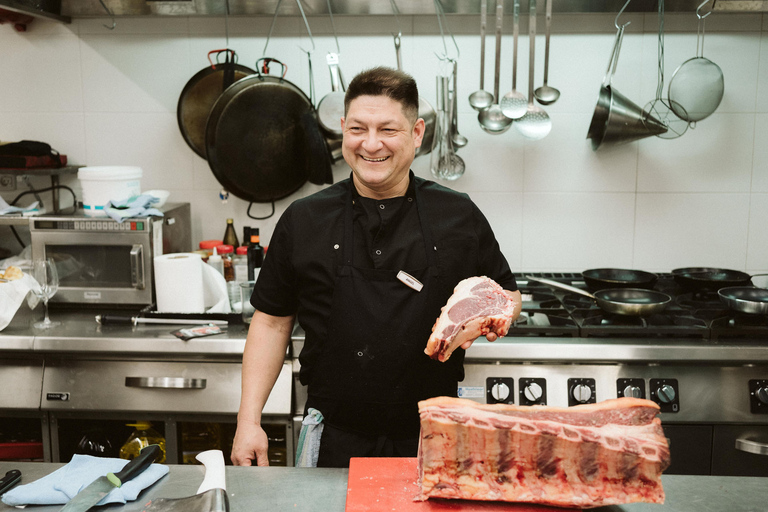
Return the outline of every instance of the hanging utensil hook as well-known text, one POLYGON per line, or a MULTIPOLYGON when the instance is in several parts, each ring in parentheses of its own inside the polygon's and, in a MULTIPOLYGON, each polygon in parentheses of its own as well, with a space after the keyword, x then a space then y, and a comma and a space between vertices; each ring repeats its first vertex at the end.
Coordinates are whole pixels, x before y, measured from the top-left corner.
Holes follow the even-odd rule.
MULTIPOLYGON (((312 50, 306 50, 300 46, 299 47, 301 50, 308 54, 315 50, 315 43, 302 5, 300 0, 296 0, 297 5, 299 9, 312 44, 312 50)), ((266 55, 266 51, 278 16, 278 13, 282 0, 278 0, 273 17, 273 18, 262 55, 266 55)))
POLYGON ((226 48, 229 48, 229 31, 228 18, 230 13, 230 9, 229 0, 225 0, 225 28, 226 48))
POLYGON ((338 40, 337 33, 334 21, 330 0, 327 0, 327 6, 332 26, 333 33, 337 50, 337 53, 340 54, 340 48, 338 40))
POLYGON ((447 46, 445 40, 445 36, 443 28, 443 21, 445 21, 446 28, 453 42, 456 49, 457 54, 456 59, 460 58, 460 51, 457 43, 453 34, 448 27, 447 20, 445 13, 444 8, 440 0, 434 0, 434 3, 436 12, 445 54, 447 60, 453 60, 448 57, 448 53, 447 46))
POLYGON ((396 45, 399 45, 400 40, 402 36, 402 27, 399 16, 400 12, 394 0, 390 0, 391 7, 398 27, 398 31, 397 35, 393 34, 395 38, 396 45))
POLYGON ((698 18, 697 37, 697 57, 703 57, 704 38, 705 26, 705 18, 712 14, 712 10, 711 10, 702 16, 700 11, 710 0, 706 0, 697 7, 696 14, 698 18))
POLYGON ((621 26, 622 27, 619 26, 618 21, 620 17, 623 13, 631 1, 632 0, 627 0, 626 2, 617 15, 614 22, 616 29, 624 28, 629 25, 632 21, 629 21, 621 26))
MULTIPOLYGON (((696 12, 697 16, 699 19, 703 19, 712 14, 712 10, 710 8, 710 11, 704 15, 703 16, 700 14, 700 10, 711 0, 706 0, 698 6, 696 12)), ((714 7, 714 0, 712 0, 713 4, 714 7)))
POLYGON ((116 27, 116 23, 114 15, 110 10, 105 4, 103 0, 99 0, 100 4, 111 18, 112 25, 111 26, 107 25, 103 25, 106 29, 112 30, 116 27))
POLYGON ((296 0, 297 5, 299 9, 312 44, 312 50, 306 50, 300 46, 299 48, 306 53, 309 54, 316 49, 314 40, 303 8, 301 0, 296 0))

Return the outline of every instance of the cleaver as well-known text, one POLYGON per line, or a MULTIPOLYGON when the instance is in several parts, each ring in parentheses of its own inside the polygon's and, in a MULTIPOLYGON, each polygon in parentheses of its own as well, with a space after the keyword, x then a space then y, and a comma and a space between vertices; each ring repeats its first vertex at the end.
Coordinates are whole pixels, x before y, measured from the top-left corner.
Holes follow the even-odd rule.
POLYGON ((230 512, 225 480, 225 465, 222 450, 208 450, 197 455, 196 459, 205 466, 205 476, 195 495, 189 497, 173 499, 165 498, 153 499, 144 505, 143 512, 230 512))

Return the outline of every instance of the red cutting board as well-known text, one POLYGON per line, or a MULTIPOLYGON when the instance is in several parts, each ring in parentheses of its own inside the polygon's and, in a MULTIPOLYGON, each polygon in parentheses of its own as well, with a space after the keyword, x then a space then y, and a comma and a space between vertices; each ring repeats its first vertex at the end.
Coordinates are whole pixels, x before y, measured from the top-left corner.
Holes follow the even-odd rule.
POLYGON ((430 499, 426 501, 412 501, 419 494, 417 458, 351 458, 350 463, 346 504, 345 512, 432 512, 453 511, 472 512, 476 511, 487 512, 501 511, 510 512, 578 512, 574 509, 568 509, 532 504, 441 499, 430 499))

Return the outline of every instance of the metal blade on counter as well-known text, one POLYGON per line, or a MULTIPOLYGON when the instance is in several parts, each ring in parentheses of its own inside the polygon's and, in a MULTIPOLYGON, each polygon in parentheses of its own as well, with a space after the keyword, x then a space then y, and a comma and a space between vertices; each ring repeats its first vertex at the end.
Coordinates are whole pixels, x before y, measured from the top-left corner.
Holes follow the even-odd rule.
POLYGON ((142 449, 140 455, 126 464, 122 470, 117 473, 109 473, 105 476, 101 476, 81 491, 68 503, 59 512, 85 512, 94 506, 115 488, 121 487, 123 483, 128 481, 141 473, 151 465, 155 460, 160 451, 159 445, 151 445, 142 449))
POLYGON ((195 325, 206 324, 227 325, 229 321, 225 320, 191 319, 152 318, 147 318, 135 316, 103 315, 97 315, 94 320, 101 325, 126 325, 151 324, 174 325, 195 325))
POLYGON ((205 466, 205 476, 196 494, 188 497, 174 499, 164 498, 154 499, 145 504, 143 512, 229 512, 229 502, 226 487, 225 465, 222 450, 209 450, 199 453, 195 458, 205 466))

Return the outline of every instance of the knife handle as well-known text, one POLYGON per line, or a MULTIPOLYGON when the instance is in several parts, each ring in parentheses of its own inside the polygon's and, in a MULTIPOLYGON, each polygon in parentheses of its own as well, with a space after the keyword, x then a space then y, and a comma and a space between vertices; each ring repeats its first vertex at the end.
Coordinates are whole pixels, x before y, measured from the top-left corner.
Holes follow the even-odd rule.
POLYGON ((2 479, 0 479, 0 495, 4 494, 5 492, 9 490, 18 483, 21 479, 21 472, 17 468, 12 470, 8 471, 2 479))
POLYGON ((122 470, 117 473, 108 473, 107 477, 116 487, 120 487, 123 483, 130 480, 141 473, 153 463, 160 452, 160 447, 156 444, 152 444, 142 449, 139 455, 124 466, 122 470))
POLYGON ((97 323, 104 325, 136 325, 135 317, 127 316, 111 315, 107 315, 103 314, 101 315, 97 315, 96 318, 97 323))

